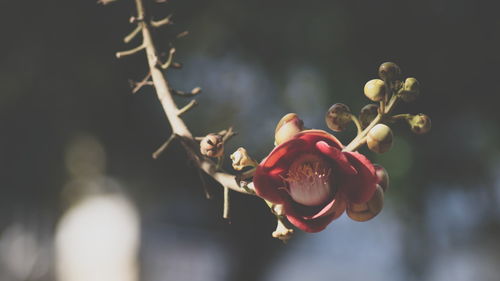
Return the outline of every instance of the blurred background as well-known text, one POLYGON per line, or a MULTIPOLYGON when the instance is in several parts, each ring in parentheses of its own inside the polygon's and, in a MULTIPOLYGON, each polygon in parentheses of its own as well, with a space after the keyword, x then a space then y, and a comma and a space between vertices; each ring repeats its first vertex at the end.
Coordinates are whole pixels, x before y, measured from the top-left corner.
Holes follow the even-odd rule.
MULTIPOLYGON (((178 62, 183 63, 183 70, 169 70, 167 75, 175 89, 187 91, 197 86, 203 87, 199 107, 184 116, 192 131, 199 136, 233 126, 239 133, 226 147, 228 153, 243 145, 259 160, 272 149, 274 128, 278 120, 287 112, 297 112, 310 128, 327 129, 322 117, 331 104, 342 101, 356 111, 369 102, 362 93, 365 82, 376 77, 379 64, 387 60, 397 62, 405 75, 418 78, 423 94, 416 102, 399 106, 395 112, 426 113, 432 118, 433 128, 429 134, 415 137, 403 123, 394 127, 396 138, 392 150, 381 156, 363 150, 370 159, 385 166, 392 178, 383 212, 367 223, 353 222, 344 215, 319 234, 299 233, 286 245, 271 237, 276 222, 261 200, 233 193, 230 224, 222 219, 222 189, 206 177, 213 200, 205 200, 200 177, 178 143, 170 147, 157 161, 150 155, 171 134, 155 92, 146 87, 133 96, 127 79, 139 80, 147 73, 144 54, 117 60, 113 53, 130 48, 121 41, 133 27, 127 20, 134 14, 133 0, 121 0, 103 7, 92 1, 0 1, 2 34, 0 66, 0 280, 66 281, 253 280, 387 280, 500 280, 500 115, 498 110, 500 46, 500 21, 493 1, 457 0, 421 1, 302 1, 170 0, 168 4, 151 6, 157 19, 174 12, 175 25, 156 35, 163 44, 172 35, 188 29, 191 35, 176 42, 178 62)), ((346 143, 354 134, 352 130, 336 135, 346 143)))

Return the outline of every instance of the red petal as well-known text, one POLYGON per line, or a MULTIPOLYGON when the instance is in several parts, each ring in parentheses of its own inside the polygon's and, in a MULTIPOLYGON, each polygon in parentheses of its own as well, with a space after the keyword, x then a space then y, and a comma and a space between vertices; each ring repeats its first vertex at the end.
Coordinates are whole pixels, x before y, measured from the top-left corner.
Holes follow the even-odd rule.
POLYGON ((319 141, 324 141, 328 143, 331 147, 332 146, 342 150, 343 146, 339 140, 337 138, 330 134, 324 131, 320 130, 308 130, 300 132, 296 136, 295 134, 295 138, 299 138, 304 140, 305 141, 312 147, 319 141))
POLYGON ((257 195, 267 200, 276 204, 282 204, 286 195, 287 197, 286 191, 279 189, 279 187, 283 186, 283 181, 281 177, 277 174, 269 173, 259 166, 256 170, 253 181, 255 189, 257 195))
POLYGON ((346 201, 340 198, 338 198, 333 200, 328 204, 318 213, 311 217, 305 217, 295 213, 295 208, 288 202, 286 200, 284 205, 287 218, 291 223, 300 229, 306 232, 318 232, 324 229, 329 223, 337 218, 345 212, 346 206, 346 201))
POLYGON ((368 201, 373 195, 376 189, 377 179, 373 165, 366 157, 359 153, 355 152, 344 152, 344 153, 354 168, 358 171, 358 175, 346 177, 346 181, 344 182, 342 187, 342 191, 346 196, 348 201, 359 204, 368 201))
POLYGON ((349 175, 355 175, 358 173, 357 171, 351 164, 347 158, 341 150, 335 147, 330 146, 329 144, 324 141, 320 141, 316 143, 316 148, 323 154, 327 156, 337 163, 341 171, 342 172, 349 175))

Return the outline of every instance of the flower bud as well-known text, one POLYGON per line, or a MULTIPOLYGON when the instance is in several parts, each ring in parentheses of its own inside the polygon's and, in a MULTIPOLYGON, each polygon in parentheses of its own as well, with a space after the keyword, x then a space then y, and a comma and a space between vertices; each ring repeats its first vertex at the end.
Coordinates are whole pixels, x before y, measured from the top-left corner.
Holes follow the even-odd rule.
POLYGON ((385 168, 377 164, 374 164, 375 171, 377 178, 377 183, 380 185, 384 192, 386 192, 389 187, 389 176, 385 168))
POLYGON ((393 81, 398 79, 401 75, 401 70, 399 66, 392 62, 385 62, 380 65, 378 72, 380 78, 385 81, 393 81))
POLYGON ((284 116, 279 122, 275 130, 275 145, 279 145, 289 140, 295 135, 304 129, 303 121, 299 118, 297 114, 293 113, 289 113, 284 116))
POLYGON ((431 121, 429 117, 426 115, 421 113, 416 115, 415 115, 408 119, 408 121, 412 131, 417 134, 423 134, 428 132, 431 128, 431 121))
POLYGON ((230 157, 232 161, 232 166, 234 169, 239 171, 245 168, 250 166, 254 167, 258 165, 258 163, 249 156, 245 148, 241 147, 240 146, 230 157))
POLYGON ((404 83, 404 84, 403 88, 400 94, 400 97, 403 101, 408 102, 414 101, 420 94, 420 86, 418 81, 414 78, 407 78, 404 83))
POLYGON ((379 79, 372 79, 365 84, 364 89, 364 93, 367 98, 375 102, 381 101, 384 97, 386 93, 386 86, 384 81, 379 79))
POLYGON ((330 107, 325 116, 325 121, 327 125, 331 130, 339 132, 344 130, 352 120, 351 117, 351 112, 348 106, 344 104, 340 103, 336 103, 330 107))
POLYGON ((384 153, 388 151, 392 146, 393 136, 392 131, 387 125, 383 124, 377 124, 368 132, 367 139, 367 144, 369 149, 377 153, 384 153))
POLYGON ((292 236, 294 232, 294 230, 292 229, 290 229, 279 219, 278 218, 276 230, 272 233, 272 237, 275 238, 282 240, 283 242, 287 242, 292 236))
POLYGON ((216 134, 209 134, 204 137, 200 143, 200 151, 202 155, 210 157, 219 157, 223 155, 224 151, 224 145, 223 140, 221 136, 216 134))
POLYGON ((373 196, 368 202, 359 204, 349 203, 346 210, 348 216, 353 220, 362 222, 369 220, 373 218, 380 213, 383 207, 384 201, 384 194, 383 190, 380 185, 377 185, 376 189, 373 196))
POLYGON ((373 121, 378 114, 378 105, 374 104, 368 104, 361 109, 359 119, 362 127, 365 128, 373 121))

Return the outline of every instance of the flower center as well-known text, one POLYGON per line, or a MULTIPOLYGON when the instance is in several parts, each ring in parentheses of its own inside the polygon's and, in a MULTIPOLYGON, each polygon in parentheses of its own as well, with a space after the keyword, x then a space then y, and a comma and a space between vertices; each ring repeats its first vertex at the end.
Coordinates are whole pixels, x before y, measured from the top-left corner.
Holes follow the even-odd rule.
POLYGON ((308 206, 316 206, 321 204, 330 198, 333 192, 330 186, 330 182, 331 168, 326 161, 317 155, 309 154, 305 154, 295 161, 290 167, 287 176, 284 180, 288 185, 287 191, 294 201, 300 204, 308 206))

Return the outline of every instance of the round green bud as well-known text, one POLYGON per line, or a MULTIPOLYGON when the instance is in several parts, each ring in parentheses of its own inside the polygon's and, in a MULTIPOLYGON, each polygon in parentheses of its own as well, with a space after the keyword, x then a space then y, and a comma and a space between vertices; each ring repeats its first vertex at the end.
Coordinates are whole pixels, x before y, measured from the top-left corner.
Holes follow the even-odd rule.
POLYGON ((360 122, 362 127, 365 128, 373 121, 378 114, 378 105, 374 104, 368 104, 361 109, 359 117, 360 122))
POLYGON ((429 117, 426 115, 421 113, 416 115, 415 115, 408 119, 408 121, 412 131, 417 134, 424 134, 430 131, 431 127, 431 121, 429 117))
POLYGON ((380 213, 383 208, 384 202, 384 192, 380 185, 377 185, 374 193, 372 197, 369 201, 360 204, 350 203, 347 205, 346 212, 349 217, 353 220, 357 221, 362 222, 369 220, 373 218, 380 213))
POLYGON ((385 81, 393 81, 399 79, 401 75, 401 71, 400 67, 396 64, 392 62, 385 62, 380 65, 378 72, 380 78, 385 81))
POLYGON ((384 153, 388 151, 392 146, 393 136, 392 131, 387 125, 383 124, 377 124, 368 132, 367 139, 367 144, 369 149, 377 153, 384 153))
POLYGON ((344 130, 349 124, 352 120, 351 117, 351 112, 348 106, 344 104, 340 103, 336 103, 330 107, 325 116, 325 121, 327 125, 331 130, 339 132, 344 130))
POLYGON ((384 192, 389 188, 389 176, 385 168, 380 165, 376 164, 374 164, 375 171, 377 178, 377 183, 380 185, 384 192))
POLYGON ((275 132, 275 145, 280 145, 280 144, 289 140, 298 133, 304 129, 303 121, 299 118, 297 114, 293 113, 289 113, 282 117, 277 126, 275 132))
POLYGON ((381 101, 384 97, 386 93, 386 88, 385 83, 383 80, 377 79, 372 79, 365 84, 364 89, 364 93, 367 98, 375 102, 381 101))
POLYGON ((420 94, 420 86, 418 81, 414 78, 410 77, 405 80, 403 88, 400 94, 400 97, 403 101, 408 102, 414 101, 420 94))

